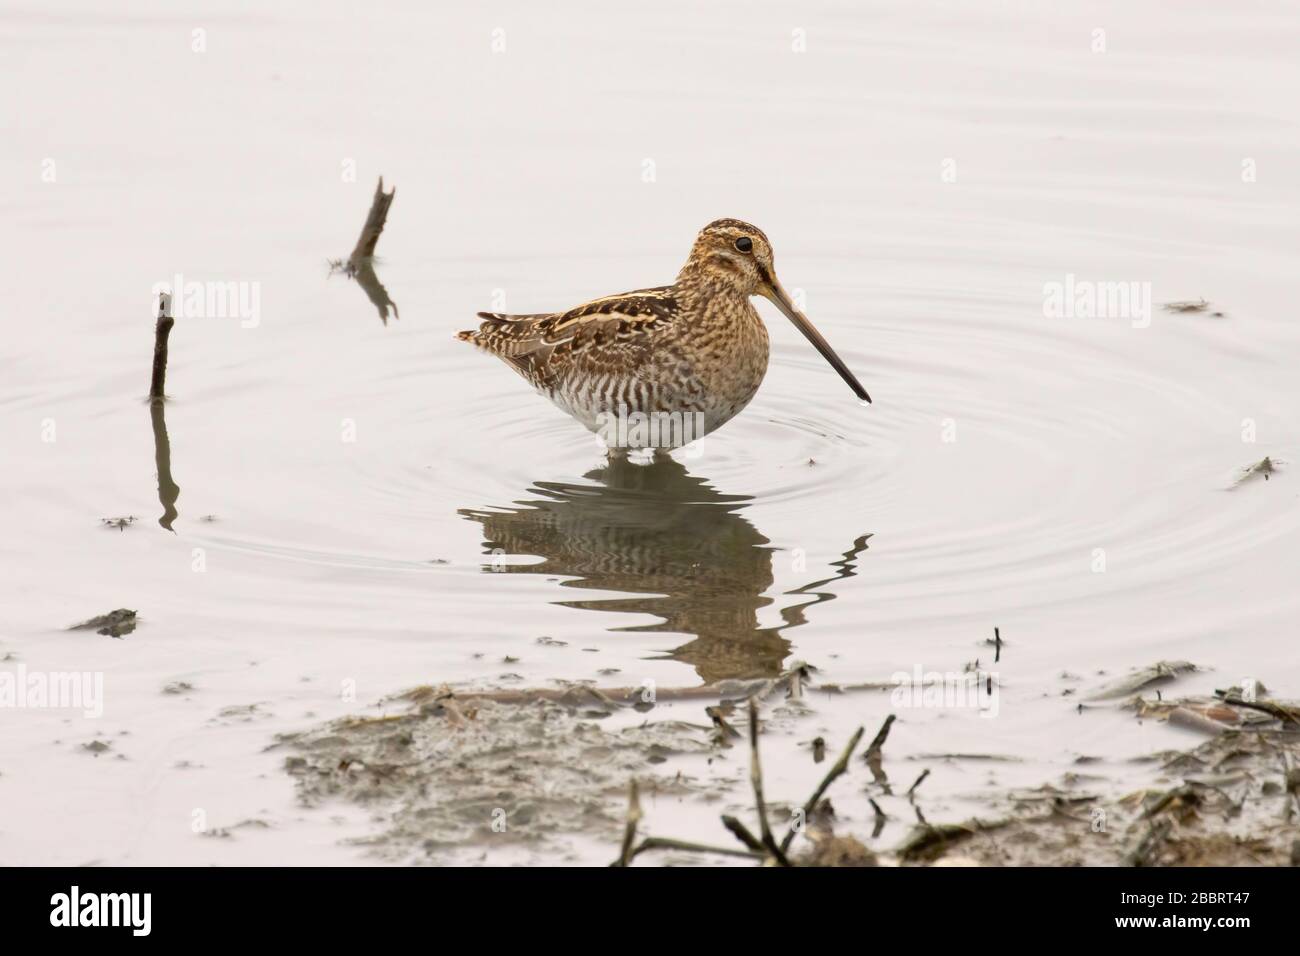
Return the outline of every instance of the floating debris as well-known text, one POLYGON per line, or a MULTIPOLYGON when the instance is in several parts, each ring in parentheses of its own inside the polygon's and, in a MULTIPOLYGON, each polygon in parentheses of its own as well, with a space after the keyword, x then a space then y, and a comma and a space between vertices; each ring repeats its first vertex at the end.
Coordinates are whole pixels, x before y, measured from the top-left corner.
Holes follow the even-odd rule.
POLYGON ((721 704, 716 706, 707 706, 704 711, 710 719, 716 731, 715 741, 724 746, 730 746, 729 740, 740 738, 741 734, 725 719, 734 712, 734 705, 728 704, 721 704))
POLYGON ((219 827, 203 830, 201 835, 208 838, 229 839, 234 838, 234 831, 244 829, 264 830, 272 828, 270 823, 260 819, 250 818, 227 827, 219 827))
POLYGON ((1195 715, 1212 735, 1191 751, 1172 751, 1143 759, 1157 762, 1169 785, 1138 790, 1117 799, 1048 787, 1006 794, 1012 813, 995 819, 975 819, 960 824, 918 825, 894 853, 901 863, 941 865, 959 845, 962 859, 979 865, 1016 866, 1204 866, 1287 865, 1291 856, 1300 809, 1300 739, 1291 720, 1300 716, 1300 706, 1276 700, 1237 701, 1236 695, 1221 691, 1220 699, 1138 700, 1133 705, 1154 716, 1195 715))
POLYGON ((977 819, 972 819, 964 823, 934 825, 926 823, 917 825, 906 840, 894 851, 902 862, 933 862, 953 845, 961 842, 977 834, 997 830, 1009 825, 1011 820, 984 821, 977 819))
POLYGON ((137 624, 137 611, 128 609, 120 608, 92 618, 68 628, 70 630, 94 630, 99 634, 119 638, 134 631, 137 624))
POLYGON ((227 722, 233 721, 246 722, 273 716, 263 709, 259 703, 255 702, 247 705, 232 705, 220 709, 212 722, 222 721, 227 722))
POLYGON ((1015 763, 1024 761, 1022 757, 990 753, 972 753, 953 752, 949 753, 923 753, 914 755, 911 760, 966 761, 999 762, 1015 763))
MULTIPOLYGON (((453 700, 461 706, 471 702, 486 701, 507 704, 520 704, 547 701, 577 706, 595 698, 604 704, 619 704, 649 709, 658 701, 716 700, 733 702, 754 699, 761 703, 784 691, 787 697, 794 696, 794 691, 810 681, 811 667, 801 662, 796 662, 777 678, 729 679, 688 687, 656 687, 651 695, 646 686, 596 687, 586 683, 568 684, 561 688, 493 689, 489 690, 455 689, 447 685, 422 685, 389 698, 384 701, 402 701, 429 706, 453 700)), ((835 692, 896 687, 893 683, 849 685, 818 685, 818 690, 833 688, 835 692)), ((519 674, 501 675, 500 679, 523 680, 519 674)), ((617 667, 598 672, 619 673, 617 667)))
POLYGON ((1240 469, 1236 478, 1233 483, 1234 487, 1255 478, 1262 476, 1266 481, 1284 465, 1285 461, 1267 456, 1259 461, 1251 464, 1240 469))
POLYGON ((1092 701, 1112 699, 1129 696, 1155 684, 1163 684, 1171 682, 1181 675, 1198 670, 1195 665, 1186 661, 1162 661, 1134 671, 1122 678, 1103 687, 1084 699, 1092 701))
POLYGON ((1226 730, 1251 726, 1273 725, 1275 721, 1264 713, 1235 708, 1216 698, 1194 697, 1178 699, 1148 699, 1136 696, 1131 702, 1131 707, 1140 718, 1147 719, 1164 720, 1173 725, 1213 734, 1226 730))
POLYGON ((999 664, 1002 647, 1007 643, 1000 637, 1000 627, 994 627, 994 638, 985 639, 984 644, 995 647, 995 655, 994 662, 999 664))
POLYGON ((1231 706, 1248 709, 1262 713, 1288 724, 1300 724, 1300 702, 1289 701, 1285 702, 1258 696, 1264 692, 1261 685, 1246 693, 1242 689, 1234 687, 1226 691, 1216 690, 1216 697, 1231 706))
MULTIPOLYGON (((1190 313, 1204 313, 1209 307, 1209 303, 1204 298, 1194 301, 1181 301, 1165 303, 1163 309, 1170 312, 1181 313, 1185 314, 1190 313)), ((1222 313, 1214 313, 1218 316, 1222 313)))

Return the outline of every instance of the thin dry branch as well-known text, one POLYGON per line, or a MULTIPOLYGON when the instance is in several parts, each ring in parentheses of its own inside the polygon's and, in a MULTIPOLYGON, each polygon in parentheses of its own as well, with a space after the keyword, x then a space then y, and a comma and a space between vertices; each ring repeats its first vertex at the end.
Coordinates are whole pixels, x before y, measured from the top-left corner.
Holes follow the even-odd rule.
POLYGON ((668 849, 688 852, 709 853, 755 860, 765 859, 766 852, 757 852, 690 842, 664 838, 648 837, 639 844, 628 856, 629 862, 640 854, 651 850, 668 849))
POLYGON ((639 800, 638 784, 634 778, 629 783, 629 803, 621 852, 619 859, 612 865, 625 867, 629 865, 633 857, 635 840, 639 823, 643 815, 639 800))
POLYGON ((749 702, 749 731, 751 751, 751 762, 750 775, 760 826, 760 836, 762 844, 771 854, 777 863, 782 866, 790 866, 789 861, 783 850, 776 842, 769 823, 764 797, 761 765, 758 742, 758 715, 756 702, 752 698, 749 702))
MULTIPOLYGON (((851 738, 848 744, 836 762, 830 769, 816 789, 803 806, 801 820, 806 821, 825 792, 838 777, 847 771, 852 754, 864 733, 864 727, 860 726, 851 738)), ((788 850, 797 832, 797 827, 793 824, 781 842, 782 852, 788 850)))
MULTIPOLYGON (((758 837, 735 817, 724 814, 721 819, 724 825, 743 845, 743 849, 720 847, 662 838, 649 837, 633 847, 641 813, 634 782, 630 788, 629 809, 620 856, 611 866, 626 866, 641 853, 657 849, 675 849, 688 852, 711 853, 743 858, 786 866, 793 866, 786 853, 797 831, 794 825, 779 844, 776 840, 770 826, 764 794, 759 747, 758 701, 769 694, 779 682, 768 681, 748 698, 749 733, 751 756, 750 776, 760 828, 758 837)), ((865 730, 859 726, 840 756, 803 806, 802 819, 806 820, 835 779, 847 771, 852 756, 865 730)), ((427 688, 424 698, 432 697, 436 701, 451 695, 445 688, 440 695, 427 688)))
POLYGON ((1217 689, 1214 694, 1227 704, 1266 713, 1286 723, 1300 723, 1300 710, 1266 699, 1250 701, 1245 699, 1239 695, 1217 689))
POLYGON ((879 754, 888 737, 892 725, 896 718, 896 715, 890 714, 886 718, 877 734, 868 747, 864 755, 864 759, 870 759, 873 754, 879 754))
POLYGON ((763 844, 735 817, 724 814, 721 818, 724 825, 741 842, 750 850, 758 852, 764 852, 763 844))
POLYGON ((863 758, 868 764, 875 782, 880 785, 887 786, 888 778, 883 769, 883 761, 882 748, 887 739, 893 723, 896 719, 895 715, 891 714, 887 716, 877 734, 864 753, 863 758))
POLYGON ((910 799, 912 799, 916 791, 924 780, 929 776, 931 772, 929 768, 926 768, 918 777, 906 793, 906 796, 910 799))

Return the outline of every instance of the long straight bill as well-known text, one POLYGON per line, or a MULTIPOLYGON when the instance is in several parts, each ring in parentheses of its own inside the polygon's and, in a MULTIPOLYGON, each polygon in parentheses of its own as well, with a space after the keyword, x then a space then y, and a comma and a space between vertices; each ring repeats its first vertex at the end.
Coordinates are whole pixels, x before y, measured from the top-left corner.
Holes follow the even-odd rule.
POLYGON ((843 361, 805 315, 798 311, 774 275, 763 274, 765 288, 762 293, 773 302, 777 307, 812 344, 845 381, 860 399, 870 403, 871 397, 843 361))

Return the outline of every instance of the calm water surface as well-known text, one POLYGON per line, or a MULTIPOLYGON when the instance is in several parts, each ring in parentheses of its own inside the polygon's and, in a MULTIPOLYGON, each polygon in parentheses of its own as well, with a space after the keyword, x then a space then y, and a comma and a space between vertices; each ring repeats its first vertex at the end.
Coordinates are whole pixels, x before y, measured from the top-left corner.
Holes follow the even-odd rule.
MULTIPOLYGON (((1180 733, 1112 710, 1077 714, 1071 691, 1133 666, 1179 657, 1208 668, 1185 683, 1199 693, 1256 675, 1280 696, 1300 697, 1300 659, 1293 653, 1300 507, 1291 474, 1234 486, 1237 469, 1266 455, 1296 460, 1300 341, 1294 314, 1300 134, 1294 99, 1300 19, 1264 3, 1233 9, 1142 2, 1086 11, 1013 4, 994 9, 807 6, 661 5, 616 12, 591 3, 560 19, 518 3, 488 12, 399 3, 365 15, 334 5, 136 5, 137 14, 7 3, 0 8, 7 148, 1 152, 5 312, 0 356, 1 658, 29 669, 103 671, 106 713, 97 722, 52 709, 0 712, 0 859, 13 863, 310 863, 366 859, 343 839, 366 831, 354 812, 303 813, 269 743, 274 734, 372 708, 384 697, 422 682, 530 686, 577 679, 669 686, 771 674, 801 658, 842 684, 993 663, 985 639, 1002 628, 998 718, 948 708, 902 712, 889 744, 900 780, 928 768, 926 816, 961 820, 998 788, 1056 781, 1082 755, 1100 757, 1126 790, 1141 784, 1127 758, 1188 742, 1180 733), (754 221, 773 239, 781 278, 877 400, 866 408, 772 308, 773 367, 752 406, 698 448, 649 466, 607 461, 592 439, 498 362, 452 339, 480 308, 531 313, 672 280, 700 226, 722 215, 754 221), (256 288, 258 315, 177 319, 164 415, 144 404, 152 346, 151 287, 176 277, 256 288), (355 282, 327 275, 326 260, 349 252, 380 174, 397 189, 376 275, 398 310, 386 319, 355 282), (1046 318, 1043 285, 1068 279, 1146 283, 1149 317, 1046 318), (139 609, 141 627, 121 642, 63 627, 118 606, 139 609), (219 841, 192 832, 196 809, 217 827, 258 816, 270 830, 219 841), (1223 316, 1163 312, 1160 303, 1203 297, 1223 316), (950 752, 1015 756, 995 766, 934 757, 950 752), (1109 31, 1105 54, 1089 49, 1098 22, 1109 31), (791 52, 793 29, 806 29, 807 53, 791 52)), ((769 792, 802 797, 816 775, 803 744, 879 724, 892 705, 881 694, 828 699, 769 748, 769 792)), ((681 803, 653 810, 656 833, 716 838, 716 807, 681 803)), ((851 824, 870 817, 856 781, 835 803, 851 824)))

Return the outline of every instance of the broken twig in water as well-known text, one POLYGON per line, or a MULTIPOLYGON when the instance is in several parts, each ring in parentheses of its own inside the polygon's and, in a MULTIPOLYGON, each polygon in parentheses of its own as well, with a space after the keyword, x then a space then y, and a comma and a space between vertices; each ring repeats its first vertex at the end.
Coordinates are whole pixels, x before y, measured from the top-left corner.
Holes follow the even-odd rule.
POLYGON ((619 860, 613 865, 625 867, 629 865, 632 858, 636 835, 638 826, 643 814, 640 806, 637 781, 633 778, 629 785, 629 804, 622 847, 619 860))
POLYGON ((728 815, 723 815, 721 819, 725 827, 737 837, 748 849, 765 854, 763 844, 735 817, 728 815))
POLYGON ((727 848, 659 838, 647 838, 633 847, 641 812, 634 783, 630 790, 628 814, 620 856, 612 866, 626 866, 640 853, 656 849, 675 849, 689 852, 712 853, 744 858, 784 866, 793 866, 786 852, 794 838, 834 780, 847 771, 853 753, 865 730, 859 727, 836 762, 804 805, 797 821, 778 845, 769 823, 763 789, 761 763, 759 759, 757 701, 752 697, 749 702, 749 728, 751 752, 751 780, 760 827, 760 835, 756 835, 738 819, 729 815, 722 815, 722 823, 743 845, 744 849, 727 848))
POLYGON ((663 838, 648 837, 639 844, 628 856, 629 862, 637 856, 644 852, 660 849, 673 849, 687 852, 708 853, 759 860, 764 858, 765 853, 722 847, 663 838))
POLYGON ((927 767, 918 777, 906 793, 906 795, 909 799, 913 798, 915 792, 926 778, 930 775, 931 770, 927 767))
POLYGON ((347 260, 329 260, 331 272, 339 272, 357 281, 371 302, 378 310, 381 320, 386 324, 390 306, 396 318, 401 318, 398 308, 379 279, 374 269, 374 258, 376 246, 385 226, 389 209, 395 196, 395 187, 385 194, 381 175, 366 219, 354 249, 347 260))
MULTIPOLYGON (((851 738, 844 751, 803 806, 800 821, 806 821, 829 786, 841 775, 847 771, 852 754, 864 733, 864 727, 860 726, 851 738)), ((789 848, 798 829, 793 824, 783 839, 780 847, 783 852, 789 848)))
POLYGON ((1228 704, 1265 713, 1287 723, 1300 723, 1300 709, 1293 708, 1267 699, 1247 700, 1240 696, 1229 691, 1216 690, 1214 695, 1228 704))
POLYGON ((878 755, 887 739, 892 725, 896 718, 896 715, 890 714, 886 718, 877 734, 869 746, 864 754, 864 759, 870 759, 873 754, 878 755))
POLYGON ((363 260, 373 258, 378 241, 386 224, 387 215, 395 195, 395 187, 388 192, 384 192, 382 175, 378 182, 371 206, 356 245, 349 258, 346 266, 354 272, 363 260))
POLYGON ((777 845, 769 824, 763 790, 763 784, 758 742, 759 735, 757 705, 751 697, 749 704, 749 731, 751 751, 751 763, 750 774, 760 826, 760 835, 763 846, 770 852, 780 866, 790 866, 789 861, 786 857, 783 849, 777 845))
POLYGON ((864 753, 863 757, 871 771, 875 783, 888 787, 888 778, 883 769, 883 763, 882 748, 889 735, 890 729, 896 717, 890 713, 886 718, 875 737, 864 753))
POLYGON ((871 835, 873 839, 878 838, 883 831, 888 817, 873 797, 867 799, 874 812, 873 827, 871 835))
POLYGON ((760 860, 765 859, 768 855, 762 844, 735 818, 724 816, 722 822, 747 846, 745 850, 660 838, 648 837, 639 844, 635 844, 636 833, 643 814, 640 804, 637 782, 633 779, 629 786, 629 805, 620 857, 610 866, 615 867, 628 867, 638 854, 655 849, 675 849, 690 852, 709 853, 760 860))
POLYGON ((167 360, 168 362, 168 342, 170 333, 174 324, 174 319, 171 314, 171 293, 159 292, 159 310, 155 330, 155 347, 150 390, 149 394, 151 402, 162 402, 165 398, 164 394, 167 360))
POLYGON ((729 738, 738 738, 742 735, 726 720, 721 707, 716 706, 705 706, 705 712, 710 718, 721 739, 725 740, 729 738))

